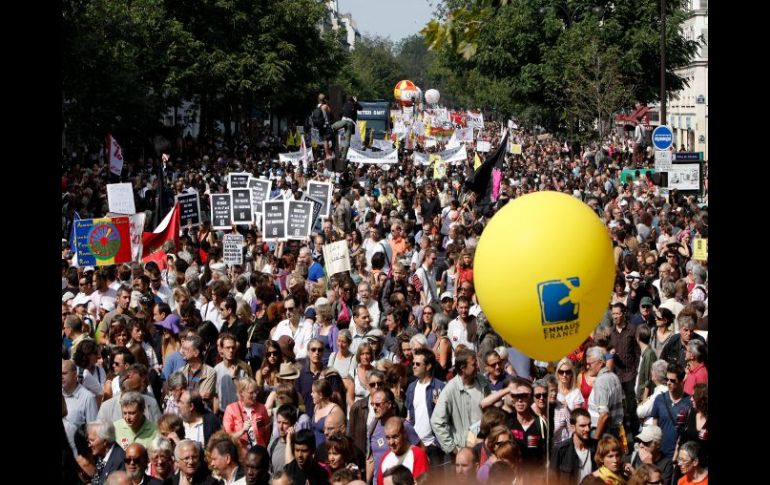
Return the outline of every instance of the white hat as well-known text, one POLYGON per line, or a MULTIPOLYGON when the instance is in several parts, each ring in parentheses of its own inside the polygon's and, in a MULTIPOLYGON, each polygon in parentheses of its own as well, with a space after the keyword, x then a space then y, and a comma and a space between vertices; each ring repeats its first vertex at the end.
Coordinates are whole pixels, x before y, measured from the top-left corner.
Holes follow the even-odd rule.
POLYGON ((445 292, 440 295, 440 299, 442 302, 445 298, 454 299, 452 292, 448 291, 445 292))
POLYGON ((267 265, 264 265, 261 271, 263 273, 267 274, 271 274, 273 273, 273 269, 271 265, 269 264, 265 264, 267 265))
POLYGON ((210 269, 213 271, 225 272, 226 271, 226 267, 225 263, 221 262, 215 262, 217 263, 210 264, 210 269))
POLYGON ((79 294, 81 295, 75 297, 72 301, 72 307, 74 308, 81 304, 88 305, 91 301, 90 297, 87 296, 83 294, 79 294))
POLYGON ((110 312, 114 310, 116 306, 116 302, 114 298, 110 297, 103 297, 100 301, 100 307, 107 312, 110 312))

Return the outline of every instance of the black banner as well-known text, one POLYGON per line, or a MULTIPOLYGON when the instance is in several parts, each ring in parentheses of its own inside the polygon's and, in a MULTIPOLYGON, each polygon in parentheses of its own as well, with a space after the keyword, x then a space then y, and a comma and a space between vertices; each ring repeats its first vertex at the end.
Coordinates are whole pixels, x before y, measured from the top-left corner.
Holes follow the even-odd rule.
POLYGON ((264 240, 286 239, 285 228, 286 224, 285 211, 285 201, 281 200, 279 201, 267 201, 263 202, 262 235, 264 240))
POLYGON ((249 224, 253 223, 251 196, 251 189, 245 188, 241 188, 239 189, 231 189, 230 193, 232 197, 232 224, 249 224))
POLYGON ((176 195, 176 200, 180 205, 180 223, 182 227, 187 227, 188 223, 192 226, 200 225, 201 221, 199 193, 189 193, 187 194, 176 195))
POLYGON ((287 238, 304 240, 309 236, 310 231, 313 203, 305 201, 294 201, 288 201, 287 220, 287 238))

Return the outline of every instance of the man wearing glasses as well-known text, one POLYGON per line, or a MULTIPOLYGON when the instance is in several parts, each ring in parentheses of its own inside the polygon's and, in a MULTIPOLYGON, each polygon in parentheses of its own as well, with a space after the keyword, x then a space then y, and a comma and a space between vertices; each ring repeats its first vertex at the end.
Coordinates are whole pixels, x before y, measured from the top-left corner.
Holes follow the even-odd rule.
POLYGON ((135 443, 128 446, 125 452, 125 456, 124 460, 125 466, 125 470, 132 484, 137 485, 162 485, 162 481, 145 473, 149 460, 148 454, 146 449, 141 443, 135 443))
POLYGON ((679 436, 686 423, 687 416, 691 407, 691 396, 685 393, 683 387, 683 382, 685 375, 685 371, 680 365, 670 363, 667 369, 666 377, 668 392, 660 395, 656 398, 651 415, 654 424, 660 427, 663 435, 662 444, 662 454, 669 458, 673 458, 679 436))
POLYGON ((484 357, 487 370, 486 378, 492 391, 498 391, 504 388, 504 382, 512 377, 504 369, 505 363, 494 349, 486 353, 484 357))
POLYGON ((591 416, 592 427, 595 431, 592 437, 599 440, 607 432, 616 438, 620 439, 620 427, 623 422, 624 413, 623 406, 623 389, 618 376, 609 370, 606 366, 605 354, 603 349, 597 346, 589 348, 586 354, 586 374, 597 377, 588 399, 588 409, 591 416))
MULTIPOLYGON (((514 409, 516 414, 511 427, 512 434, 521 451, 522 460, 527 463, 540 465, 544 464, 547 451, 546 443, 548 434, 547 423, 540 419, 532 410, 534 391, 532 386, 527 380, 514 376, 509 387, 514 409)), ((534 388, 543 391, 536 396, 539 399, 548 399, 547 389, 538 386, 534 388)))
POLYGON ((307 346, 311 336, 313 326, 301 318, 301 308, 298 308, 297 301, 294 296, 290 295, 284 299, 284 310, 286 318, 277 324, 271 334, 271 339, 277 341, 283 336, 288 336, 295 342, 294 347, 295 356, 297 360, 308 358, 307 346))
MULTIPOLYGON (((392 391, 387 388, 382 388, 371 394, 371 401, 376 420, 374 424, 367 429, 370 429, 368 443, 368 455, 366 467, 367 481, 374 479, 374 485, 377 485, 376 472, 379 468, 383 457, 390 449, 388 445, 388 441, 385 429, 385 424, 388 420, 396 415, 396 406, 395 397, 392 391)), ((403 423, 408 442, 412 445, 421 446, 422 442, 409 421, 403 423)))
POLYGON ((426 450, 427 455, 433 468, 442 467, 445 463, 445 456, 438 443, 430 424, 430 419, 439 396, 446 383, 432 376, 436 361, 435 354, 429 349, 421 348, 414 351, 412 366, 416 380, 409 384, 406 394, 407 412, 407 419, 414 427, 426 450))
POLYGON ((305 412, 312 420, 315 410, 315 404, 313 404, 313 383, 321 378, 321 371, 324 370, 323 359, 324 343, 317 339, 311 339, 307 346, 307 352, 308 360, 307 365, 300 371, 296 386, 299 394, 305 402, 305 412))
POLYGON ((168 482, 172 485, 188 484, 193 485, 214 485, 221 482, 211 476, 208 466, 200 466, 200 459, 201 455, 199 443, 189 439, 181 440, 174 450, 174 455, 177 472, 168 482))
POLYGON ((368 395, 358 400, 350 407, 349 418, 348 434, 353 440, 354 444, 366 443, 367 439, 367 432, 375 421, 376 417, 374 409, 371 401, 372 395, 375 391, 384 388, 385 382, 385 376, 383 372, 376 369, 371 369, 367 374, 368 387, 369 391, 368 395))

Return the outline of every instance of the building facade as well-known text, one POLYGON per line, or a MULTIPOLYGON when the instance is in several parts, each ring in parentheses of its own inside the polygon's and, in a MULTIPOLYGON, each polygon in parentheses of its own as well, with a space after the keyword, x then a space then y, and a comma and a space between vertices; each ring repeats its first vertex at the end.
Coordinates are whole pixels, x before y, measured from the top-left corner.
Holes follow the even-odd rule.
MULTIPOLYGON (((708 0, 689 0, 689 17, 682 25, 682 30, 686 39, 699 41, 700 45, 690 65, 675 72, 687 80, 688 86, 678 92, 670 93, 667 102, 667 117, 666 124, 673 130, 675 147, 678 151, 683 146, 688 152, 704 152, 704 160, 708 161, 708 145, 709 141, 708 122, 708 0)), ((658 126, 660 106, 653 106, 650 114, 651 124, 658 126)))
POLYGON ((344 14, 339 14, 338 0, 325 0, 327 14, 322 21, 319 28, 322 33, 328 29, 336 31, 340 29, 345 29, 346 33, 344 42, 348 50, 353 50, 356 42, 361 39, 361 35, 358 30, 357 26, 350 13, 344 14))

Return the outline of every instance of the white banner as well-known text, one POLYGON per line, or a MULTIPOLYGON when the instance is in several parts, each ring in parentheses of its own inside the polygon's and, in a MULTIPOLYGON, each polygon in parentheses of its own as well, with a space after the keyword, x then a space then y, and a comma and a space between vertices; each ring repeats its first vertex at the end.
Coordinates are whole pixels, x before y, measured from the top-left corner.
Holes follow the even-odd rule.
POLYGON ((223 262, 229 266, 242 265, 243 263, 243 252, 242 250, 244 239, 243 235, 239 234, 232 233, 228 234, 225 234, 223 240, 223 262))
POLYGON ((110 172, 120 177, 122 171, 123 163, 123 159, 121 147, 113 137, 109 134, 109 156, 110 172))
POLYGON ((123 215, 136 214, 133 190, 131 183, 106 184, 107 189, 108 207, 109 211, 123 215))
POLYGON ((467 154, 465 145, 463 144, 456 148, 445 150, 436 154, 430 154, 418 152, 414 152, 414 163, 418 165, 431 165, 430 157, 431 155, 438 156, 444 163, 451 164, 459 164, 467 162, 467 154))
POLYGON ((488 141, 483 141, 479 140, 481 141, 477 141, 476 151, 480 152, 481 153, 486 153, 490 151, 491 151, 491 143, 488 141))
POLYGON ((283 162, 287 162, 292 164, 297 165, 302 161, 304 157, 302 151, 296 151, 298 152, 279 153, 279 161, 283 162))
POLYGON ((350 162, 355 163, 375 164, 394 163, 398 163, 398 152, 394 149, 379 152, 361 151, 351 147, 348 152, 348 158, 350 162))
POLYGON ((346 239, 332 243, 323 244, 323 253, 327 276, 328 277, 341 272, 349 272, 351 268, 350 263, 350 259, 348 247, 346 239))
POLYGON ((459 128, 455 130, 454 134, 457 140, 467 142, 473 142, 473 127, 467 127, 465 128, 459 128))
POLYGON ((672 153, 667 150, 655 150, 655 163, 654 167, 656 172, 666 172, 671 170, 672 162, 672 153))
MULTIPOLYGON (((131 243, 132 261, 142 263, 143 247, 143 240, 142 235, 144 231, 145 219, 146 214, 142 212, 136 214, 128 215, 129 221, 131 243)), ((126 215, 111 212, 107 212, 106 217, 122 217, 126 215)))
POLYGON ((371 144, 373 148, 376 148, 380 150, 385 150, 385 151, 393 149, 393 142, 390 140, 381 140, 375 139, 374 141, 373 139, 371 144))

